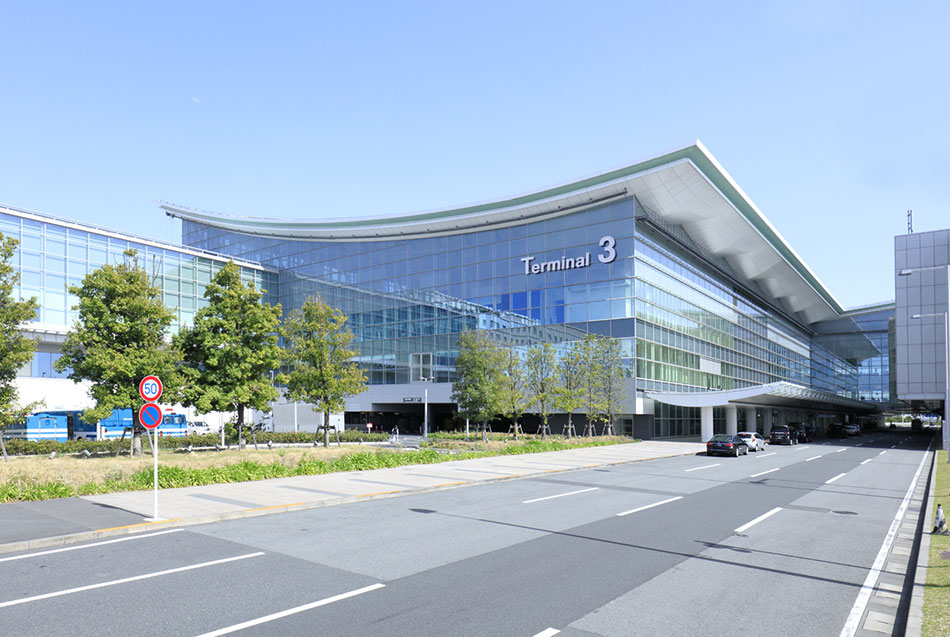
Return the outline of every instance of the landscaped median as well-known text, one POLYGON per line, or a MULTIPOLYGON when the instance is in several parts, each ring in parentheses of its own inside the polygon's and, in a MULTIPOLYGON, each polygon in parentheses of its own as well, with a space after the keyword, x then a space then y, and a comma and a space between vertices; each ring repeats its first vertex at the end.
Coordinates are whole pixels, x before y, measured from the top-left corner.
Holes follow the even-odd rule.
MULTIPOLYGON (((195 453, 184 453, 159 447, 159 488, 171 488, 373 469, 503 455, 547 452, 576 448, 631 443, 630 438, 608 437, 563 439, 554 437, 543 440, 531 437, 507 441, 497 436, 485 444, 480 437, 467 441, 454 440, 443 444, 452 446, 449 453, 437 439, 421 450, 390 450, 367 446, 299 447, 267 448, 195 453)), ((152 489, 153 458, 147 453, 141 457, 115 456, 97 457, 69 456, 13 457, 9 463, 0 462, 0 502, 30 501, 115 492, 152 489)))
MULTIPOLYGON (((950 634, 950 558, 950 536, 936 535, 930 537, 930 551, 927 572, 927 580, 924 592, 923 621, 922 634, 926 637, 944 636, 950 634)), ((947 451, 939 451, 937 455, 937 469, 933 500, 931 504, 934 519, 937 504, 942 504, 946 516, 950 505, 950 467, 947 463, 947 451)), ((929 528, 923 531, 929 534, 929 528)))

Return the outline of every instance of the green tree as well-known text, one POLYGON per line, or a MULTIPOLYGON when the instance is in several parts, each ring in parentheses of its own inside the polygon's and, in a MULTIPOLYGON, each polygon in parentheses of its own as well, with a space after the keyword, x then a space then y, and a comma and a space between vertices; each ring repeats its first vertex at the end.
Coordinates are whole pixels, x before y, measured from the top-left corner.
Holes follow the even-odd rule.
POLYGON ((557 354, 555 348, 548 342, 531 347, 528 351, 525 361, 525 383, 529 404, 535 408, 542 421, 541 432, 542 438, 546 438, 550 431, 548 423, 555 402, 558 382, 557 373, 557 354))
POLYGON ((622 408, 622 402, 625 396, 625 385, 621 360, 621 345, 619 339, 602 336, 596 336, 593 343, 593 353, 596 359, 597 383, 604 424, 602 435, 614 435, 614 420, 622 408))
POLYGON ((566 437, 572 437, 576 434, 571 417, 584 406, 584 398, 585 378, 580 349, 578 342, 573 342, 558 362, 556 375, 558 383, 554 391, 554 407, 567 413, 568 422, 565 432, 566 437))
POLYGON ((246 408, 269 411, 268 403, 279 398, 279 392, 273 383, 272 372, 280 367, 282 354, 277 342, 281 311, 280 305, 272 306, 261 303, 261 293, 253 283, 244 284, 239 266, 230 261, 213 277, 204 294, 209 304, 197 312, 192 326, 182 329, 174 340, 182 355, 182 402, 201 413, 235 410, 239 449, 244 447, 243 429, 246 408))
MULTIPOLYGON (((20 280, 20 275, 10 263, 18 245, 18 241, 0 234, 0 347, 4 353, 0 360, 0 432, 10 425, 22 421, 38 404, 20 405, 17 388, 14 381, 20 368, 31 360, 36 348, 36 342, 23 335, 19 329, 21 324, 35 318, 38 305, 35 296, 21 302, 14 297, 14 291, 20 280)), ((6 461, 7 454, 0 435, 0 447, 6 461)))
POLYGON ((587 419, 584 435, 590 437, 596 434, 596 423, 605 419, 602 385, 602 377, 603 371, 598 353, 598 335, 589 334, 575 344, 579 357, 582 375, 582 408, 587 419))
POLYGON ((97 422, 108 416, 116 409, 131 408, 133 416, 133 454, 142 454, 141 429, 137 412, 144 403, 138 392, 140 380, 150 374, 159 376, 163 381, 166 396, 176 396, 178 386, 175 367, 179 357, 173 346, 165 340, 173 314, 162 302, 160 293, 143 267, 139 265, 136 250, 127 250, 120 265, 107 264, 86 275, 81 285, 70 287, 69 292, 79 297, 78 318, 62 347, 62 356, 54 363, 58 372, 68 371, 71 380, 91 382, 90 394, 96 404, 82 413, 86 422, 97 422))
POLYGON ((452 390, 452 400, 457 403, 459 415, 478 423, 482 430, 484 440, 487 440, 488 423, 501 412, 501 372, 502 362, 500 350, 483 331, 462 332, 457 341, 456 378, 452 390))
MULTIPOLYGON (((330 414, 344 409, 346 397, 362 392, 366 386, 366 377, 353 360, 357 352, 348 348, 355 337, 346 327, 347 316, 318 299, 310 298, 286 320, 281 330, 286 345, 285 362, 290 370, 279 378, 288 388, 287 394, 290 399, 311 403, 313 410, 323 413, 324 446, 329 447, 330 414)), ((313 439, 316 443, 319 430, 313 439)))
POLYGON ((499 406, 503 415, 512 421, 511 426, 515 439, 519 440, 519 434, 523 433, 520 423, 521 418, 529 406, 526 388, 526 381, 520 354, 513 348, 500 349, 500 359, 502 370, 500 381, 499 406))

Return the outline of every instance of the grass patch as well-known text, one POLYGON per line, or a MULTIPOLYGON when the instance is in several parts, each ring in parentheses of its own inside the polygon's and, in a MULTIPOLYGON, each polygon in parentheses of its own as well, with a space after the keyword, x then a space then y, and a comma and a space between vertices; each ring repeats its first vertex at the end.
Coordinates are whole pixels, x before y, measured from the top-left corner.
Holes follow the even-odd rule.
MULTIPOLYGON (((497 448, 483 449, 484 443, 451 442, 453 453, 449 454, 432 447, 408 451, 397 451, 374 449, 324 448, 231 451, 218 453, 184 454, 161 450, 159 457, 159 485, 162 489, 223 483, 233 483, 303 475, 316 475, 336 472, 367 470, 502 455, 533 453, 631 442, 628 438, 594 439, 579 438, 572 441, 529 439, 518 442, 492 442, 497 448)), ((153 460, 149 454, 138 458, 91 458, 84 460, 75 457, 39 458, 15 458, 9 463, 0 463, 0 502, 30 501, 123 491, 147 490, 152 488, 153 460)))
MULTIPOLYGON (((950 536, 932 535, 931 538, 928 572, 924 593, 923 620, 922 636, 927 637, 936 637, 950 634, 950 560, 941 558, 942 552, 950 552, 950 536)), ((945 517, 950 507, 950 467, 947 463, 947 451, 937 451, 937 468, 932 511, 936 511, 937 504, 943 504, 945 517)), ((933 529, 925 528, 923 532, 928 533, 933 529)))

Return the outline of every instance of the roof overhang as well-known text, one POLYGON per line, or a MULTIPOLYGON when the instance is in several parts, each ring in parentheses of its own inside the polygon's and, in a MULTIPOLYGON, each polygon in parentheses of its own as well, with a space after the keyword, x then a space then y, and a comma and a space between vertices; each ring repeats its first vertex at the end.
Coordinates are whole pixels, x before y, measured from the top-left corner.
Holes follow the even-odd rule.
POLYGON ((625 167, 571 183, 512 198, 454 209, 408 215, 314 221, 221 215, 162 202, 161 206, 170 216, 240 233, 296 240, 333 241, 374 241, 445 235, 504 227, 567 214, 624 197, 636 196, 642 204, 670 223, 681 226, 708 254, 724 258, 741 278, 753 282, 807 324, 840 316, 843 307, 699 141, 692 145, 625 167))
POLYGON ((873 411, 875 406, 826 391, 812 389, 784 381, 731 390, 684 392, 644 391, 647 397, 662 403, 686 407, 719 407, 729 405, 743 406, 748 405, 809 409, 873 411))

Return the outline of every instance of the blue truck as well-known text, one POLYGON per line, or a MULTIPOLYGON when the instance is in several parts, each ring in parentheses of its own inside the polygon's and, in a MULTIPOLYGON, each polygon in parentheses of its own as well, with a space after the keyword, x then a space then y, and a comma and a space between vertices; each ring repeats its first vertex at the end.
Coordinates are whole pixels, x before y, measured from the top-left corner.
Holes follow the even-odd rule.
MULTIPOLYGON (((114 411, 106 418, 96 424, 88 423, 83 420, 81 411, 66 411, 42 412, 28 416, 23 424, 9 428, 4 433, 10 437, 31 440, 56 440, 62 442, 69 440, 104 440, 122 437, 126 428, 131 428, 133 423, 132 409, 120 409, 114 411)), ((158 432, 160 436, 187 436, 188 421, 185 415, 171 412, 163 414, 163 422, 159 425, 158 432)))

